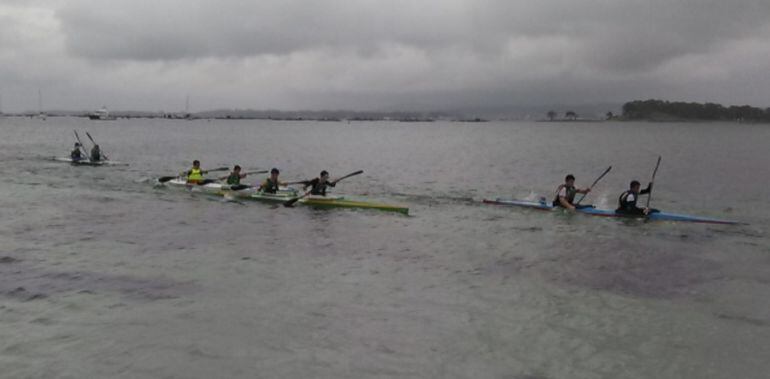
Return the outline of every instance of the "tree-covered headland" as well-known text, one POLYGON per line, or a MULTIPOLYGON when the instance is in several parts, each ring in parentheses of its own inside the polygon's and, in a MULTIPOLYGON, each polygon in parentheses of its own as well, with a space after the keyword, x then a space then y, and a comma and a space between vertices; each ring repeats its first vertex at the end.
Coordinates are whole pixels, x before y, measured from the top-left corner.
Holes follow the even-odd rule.
POLYGON ((746 105, 740 106, 725 106, 713 103, 701 103, 673 102, 652 99, 648 100, 637 100, 625 103, 622 108, 622 118, 628 120, 658 120, 662 121, 685 120, 743 121, 764 122, 770 122, 770 108, 763 109, 746 105))

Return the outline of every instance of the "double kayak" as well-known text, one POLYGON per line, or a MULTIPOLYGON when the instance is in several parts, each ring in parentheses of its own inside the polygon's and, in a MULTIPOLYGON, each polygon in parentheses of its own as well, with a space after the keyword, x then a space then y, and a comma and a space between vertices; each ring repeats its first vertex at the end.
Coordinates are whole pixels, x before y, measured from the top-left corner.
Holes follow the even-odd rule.
MULTIPOLYGON (((735 221, 696 216, 661 212, 655 212, 646 216, 620 213, 613 210, 598 209, 592 206, 584 206, 576 209, 576 212, 588 215, 604 217, 635 219, 641 219, 653 221, 687 222, 698 223, 736 225, 745 223, 735 221)), ((483 203, 496 205, 522 207, 537 210, 550 211, 562 208, 552 206, 550 203, 544 202, 498 198, 494 200, 483 199, 483 203)))
POLYGON ((76 166, 128 166, 128 164, 126 163, 116 161, 106 160, 93 161, 87 158, 76 160, 69 157, 53 157, 52 160, 59 162, 64 162, 69 163, 76 166))

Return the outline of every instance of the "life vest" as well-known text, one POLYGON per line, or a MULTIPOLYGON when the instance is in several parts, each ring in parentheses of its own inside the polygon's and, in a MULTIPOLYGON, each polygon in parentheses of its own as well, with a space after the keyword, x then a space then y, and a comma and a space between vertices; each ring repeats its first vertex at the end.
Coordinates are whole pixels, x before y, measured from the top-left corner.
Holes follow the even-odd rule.
POLYGON ((334 187, 336 183, 330 182, 328 181, 322 184, 319 178, 317 178, 312 181, 311 182, 312 188, 310 194, 315 195, 326 196, 326 190, 328 186, 334 187))
POLYGON ((188 173, 187 178, 187 182, 190 183, 196 183, 202 180, 203 180, 203 174, 201 169, 192 168, 188 173))
POLYGON ((227 178, 226 182, 230 185, 239 185, 240 183, 240 179, 241 179, 239 174, 231 173, 227 178))
POLYGON ((271 178, 268 178, 263 182, 262 187, 262 191, 266 193, 277 193, 279 189, 279 185, 278 181, 274 182, 273 182, 271 178))
POLYGON ((566 186, 564 183, 557 188, 557 192, 555 197, 552 203, 553 206, 561 206, 561 203, 559 201, 559 195, 562 189, 565 189, 566 194, 565 198, 569 204, 573 204, 574 198, 577 192, 576 187, 572 186, 566 186))
POLYGON ((638 207, 636 206, 638 199, 638 195, 632 193, 629 189, 620 195, 618 199, 618 203, 619 205, 618 210, 634 210, 638 207), (633 194, 632 200, 628 200, 628 196, 633 194))
POLYGON ((98 161, 101 159, 101 155, 100 150, 101 149, 95 148, 91 150, 91 160, 94 161, 98 161))

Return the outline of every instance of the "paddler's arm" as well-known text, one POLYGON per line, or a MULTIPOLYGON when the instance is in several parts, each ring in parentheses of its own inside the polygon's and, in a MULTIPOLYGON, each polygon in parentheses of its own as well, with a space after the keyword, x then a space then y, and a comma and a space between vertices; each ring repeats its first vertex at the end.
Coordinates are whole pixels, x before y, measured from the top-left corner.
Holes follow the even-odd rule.
POLYGON ((303 190, 305 190, 309 187, 314 186, 316 182, 317 184, 318 179, 316 177, 316 179, 301 181, 297 182, 297 184, 302 184, 303 186, 303 190))
POLYGON ((576 193, 584 194, 588 194, 591 190, 590 186, 589 188, 582 189, 578 189, 577 188, 576 193))
POLYGON ((640 191, 639 193, 640 195, 644 194, 648 194, 652 189, 653 183, 651 182, 649 182, 647 188, 640 191))

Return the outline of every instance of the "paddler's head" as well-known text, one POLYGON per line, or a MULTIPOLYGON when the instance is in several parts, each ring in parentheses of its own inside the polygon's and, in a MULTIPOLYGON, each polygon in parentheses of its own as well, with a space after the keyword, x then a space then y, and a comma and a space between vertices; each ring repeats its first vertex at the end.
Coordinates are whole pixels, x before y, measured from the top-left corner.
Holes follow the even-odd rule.
POLYGON ((194 160, 193 163, 193 168, 194 168, 198 169, 200 166, 200 161, 198 160, 194 160))
POLYGON ((320 177, 321 181, 325 182, 326 181, 327 181, 329 177, 329 173, 325 170, 323 170, 322 172, 321 170, 320 177))
POLYGON ((565 183, 566 185, 571 187, 574 186, 575 179, 574 175, 570 174, 565 177, 565 183))
POLYGON ((279 171, 277 168, 272 168, 270 172, 270 176, 272 180, 276 180, 277 179, 280 172, 279 171))
POLYGON ((638 193, 640 190, 640 182, 636 181, 638 180, 634 180, 630 182, 630 190, 635 193, 638 193))
POLYGON ((235 165, 233 171, 233 172, 237 174, 240 173, 241 169, 242 168, 238 165, 235 165))
POLYGON ((77 141, 74 145, 75 148, 79 148, 80 146, 80 145, 77 141))

